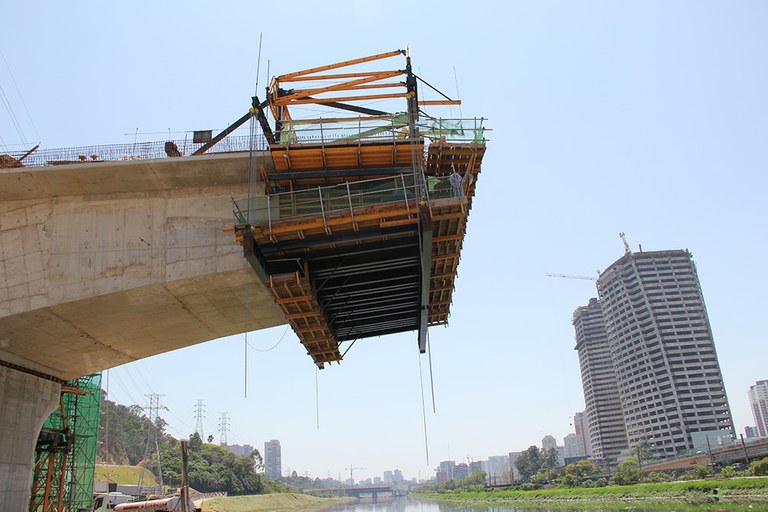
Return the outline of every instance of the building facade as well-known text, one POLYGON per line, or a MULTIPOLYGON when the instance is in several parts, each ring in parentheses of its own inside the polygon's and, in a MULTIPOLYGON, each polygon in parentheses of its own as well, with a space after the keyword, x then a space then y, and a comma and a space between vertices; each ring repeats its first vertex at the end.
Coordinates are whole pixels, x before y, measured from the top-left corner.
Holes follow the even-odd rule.
POLYGON ((486 467, 486 471, 488 475, 488 483, 491 485, 503 485, 512 483, 513 475, 510 466, 510 458, 506 455, 501 456, 489 456, 486 467))
POLYGON ((281 446, 279 440, 271 440, 265 443, 264 456, 265 472, 266 476, 276 480, 282 476, 281 459, 281 446))
POLYGON ((627 439, 630 449, 647 442, 655 455, 670 456, 694 449, 694 438, 705 436, 730 437, 734 435, 732 418, 715 349, 712 333, 696 269, 689 251, 677 250, 632 253, 628 251, 602 273, 597 282, 603 319, 620 399, 627 439))
MULTIPOLYGON (((575 331, 576 347, 579 359, 585 403, 586 431, 582 436, 588 441, 588 452, 599 461, 613 462, 628 446, 619 391, 601 306, 597 299, 592 298, 586 306, 578 307, 573 314, 572 321, 575 331)), ((583 419, 577 429, 583 428, 584 423, 583 419)))
POLYGON ((757 381, 755 385, 749 387, 749 396, 750 404, 755 422, 756 429, 759 437, 768 437, 768 380, 757 381))
POLYGON ((569 459, 586 455, 580 448, 577 435, 574 433, 570 433, 565 436, 563 440, 564 454, 565 459, 569 459))
POLYGON ((591 443, 589 439, 587 418, 584 411, 574 413, 574 428, 577 438, 579 454, 588 457, 592 455, 592 450, 591 443))

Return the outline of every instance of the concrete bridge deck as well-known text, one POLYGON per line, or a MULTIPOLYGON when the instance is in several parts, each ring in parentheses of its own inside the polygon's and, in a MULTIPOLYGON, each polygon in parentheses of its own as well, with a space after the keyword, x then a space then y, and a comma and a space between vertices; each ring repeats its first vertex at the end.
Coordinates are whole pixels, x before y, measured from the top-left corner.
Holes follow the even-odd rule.
POLYGON ((245 331, 286 323, 267 290, 246 268, 241 248, 223 228, 232 224, 231 195, 247 194, 248 152, 173 159, 91 163, 33 168, 4 169, 0 176, 0 359, 65 380, 167 351, 245 331))
POLYGON ((284 318, 263 285, 246 265, 241 248, 223 228, 232 224, 231 197, 248 195, 249 153, 231 153, 185 158, 100 162, 30 168, 0 169, 0 510, 16 510, 28 500, 35 443, 44 420, 57 407, 62 381, 175 349, 237 333, 286 323, 284 318))

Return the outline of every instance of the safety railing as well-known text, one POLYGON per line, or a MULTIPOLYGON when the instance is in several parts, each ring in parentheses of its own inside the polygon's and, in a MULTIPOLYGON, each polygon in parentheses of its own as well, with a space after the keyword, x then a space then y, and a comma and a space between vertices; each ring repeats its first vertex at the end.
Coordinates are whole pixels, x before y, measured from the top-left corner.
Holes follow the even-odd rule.
MULTIPOLYGON (((356 141, 366 142, 387 141, 408 141, 412 139, 409 132, 407 114, 398 114, 393 116, 364 116, 352 118, 337 118, 284 121, 278 136, 278 143, 285 145, 316 144, 341 144, 356 141)), ((419 140, 424 137, 434 140, 458 143, 484 143, 486 139, 486 132, 490 130, 484 126, 485 118, 434 118, 422 120, 416 124, 419 140)))
MULTIPOLYGON (((23 159, 22 164, 26 167, 39 167, 49 165, 59 165, 68 163, 139 160, 169 158, 167 148, 173 148, 178 152, 177 156, 189 156, 202 146, 202 143, 194 143, 190 140, 176 140, 170 141, 138 142, 140 143, 85 146, 65 148, 39 149, 23 159)), ((205 154, 249 151, 251 147, 251 138, 248 134, 244 136, 231 136, 224 138, 206 152, 205 154)), ((269 149, 268 143, 261 134, 253 139, 254 149, 260 151, 269 149)), ((11 156, 17 159, 22 157, 24 153, 11 153, 11 156)))
POLYGON ((421 175, 403 174, 393 177, 381 178, 269 195, 234 201, 233 209, 235 225, 267 225, 271 231, 273 223, 284 220, 321 215, 324 219, 331 215, 345 211, 349 213, 353 221, 357 209, 363 207, 401 202, 411 209, 414 200, 425 200, 463 196, 462 186, 451 184, 449 177, 429 177, 425 180, 421 175))

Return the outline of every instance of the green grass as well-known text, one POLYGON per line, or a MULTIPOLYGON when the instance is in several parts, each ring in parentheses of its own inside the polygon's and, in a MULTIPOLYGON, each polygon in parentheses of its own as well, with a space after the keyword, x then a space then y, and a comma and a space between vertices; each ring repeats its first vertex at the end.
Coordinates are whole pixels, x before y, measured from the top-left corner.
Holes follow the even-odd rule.
POLYGON ((701 503, 729 502, 754 503, 763 503, 768 509, 768 476, 758 478, 738 478, 726 480, 704 480, 680 482, 671 482, 625 486, 611 486, 595 488, 556 488, 525 491, 519 490, 497 490, 485 492, 419 493, 419 497, 444 501, 458 501, 497 504, 507 502, 542 502, 549 503, 558 502, 589 501, 602 503, 611 501, 624 503, 634 501, 701 503))
MULTIPOLYGON (((138 466, 103 465, 97 464, 95 468, 95 473, 94 480, 97 482, 112 482, 120 484, 128 484, 137 485, 141 475, 142 468, 138 466)), ((144 486, 155 487, 159 487, 159 484, 150 470, 144 469, 143 477, 142 481, 144 486)))
POLYGON ((205 500, 202 506, 203 510, 215 512, 255 512, 279 510, 306 509, 305 508, 326 506, 349 501, 348 499, 328 498, 318 498, 310 495, 287 493, 283 494, 275 494, 240 496, 230 496, 205 500))

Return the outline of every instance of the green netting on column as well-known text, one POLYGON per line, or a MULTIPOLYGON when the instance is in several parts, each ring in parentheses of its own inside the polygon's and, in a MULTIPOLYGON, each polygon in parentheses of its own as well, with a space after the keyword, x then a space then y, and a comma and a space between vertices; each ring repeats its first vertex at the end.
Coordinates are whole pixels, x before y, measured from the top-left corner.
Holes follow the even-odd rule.
POLYGON ((92 504, 95 467, 98 439, 100 414, 101 390, 101 373, 79 378, 72 382, 73 386, 88 394, 83 395, 69 394, 64 395, 64 407, 70 423, 70 427, 75 434, 75 442, 67 475, 67 494, 70 511, 76 511, 82 508, 89 508, 92 504))
MULTIPOLYGON (((99 414, 101 395, 101 374, 95 374, 69 381, 68 386, 76 392, 66 392, 62 394, 63 413, 61 407, 50 415, 43 426, 39 441, 36 460, 45 459, 51 467, 52 483, 47 501, 52 504, 62 503, 65 510, 74 512, 91 507, 93 499, 93 487, 99 427, 99 414), (63 479, 63 487, 58 486, 63 479)), ((33 492, 36 487, 39 491, 32 496, 32 503, 39 504, 35 510, 39 512, 48 512, 42 504, 46 501, 42 495, 46 486, 33 483, 33 492)), ((44 478, 46 471, 42 471, 36 478, 44 478)))

